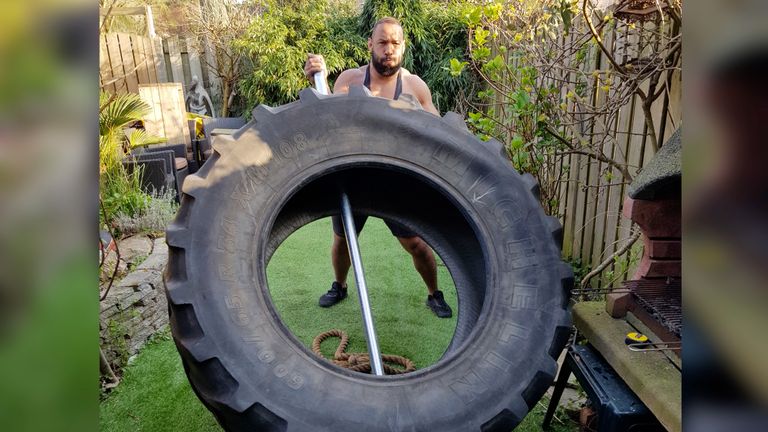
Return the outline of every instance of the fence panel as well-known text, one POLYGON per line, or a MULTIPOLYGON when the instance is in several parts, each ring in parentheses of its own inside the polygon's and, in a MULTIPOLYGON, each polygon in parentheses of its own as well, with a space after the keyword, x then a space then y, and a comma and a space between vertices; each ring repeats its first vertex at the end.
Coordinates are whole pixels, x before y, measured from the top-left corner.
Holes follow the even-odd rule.
POLYGON ((125 76, 124 78, 126 86, 128 92, 137 93, 139 81, 138 80, 137 69, 133 55, 133 48, 130 41, 130 35, 121 33, 116 36, 118 36, 119 47, 122 58, 123 69, 125 76))
MULTIPOLYGON (((629 187, 618 168, 582 154, 571 153, 554 162, 552 175, 560 178, 556 191, 559 204, 553 211, 561 218, 564 233, 563 256, 580 259, 584 265, 593 268, 612 255, 631 235, 631 222, 622 216, 623 204, 629 187)), ((606 105, 608 100, 614 100, 615 88, 606 89, 593 72, 597 72, 602 79, 603 73, 611 68, 610 62, 597 45, 591 44, 580 72, 582 77, 588 77, 583 95, 586 102, 583 106, 575 98, 566 100, 565 110, 577 112, 582 120, 576 127, 592 148, 620 164, 626 165, 632 177, 652 159, 656 152, 645 119, 642 100, 636 95, 628 96, 625 104, 619 108, 606 105), (593 107, 596 111, 591 113, 587 106, 593 107)), ((621 64, 647 54, 649 47, 660 44, 659 29, 669 33, 670 28, 658 29, 653 22, 638 25, 635 32, 628 24, 619 22, 616 27, 603 34, 603 42, 614 54, 621 64)), ((680 72, 663 73, 655 90, 663 89, 662 94, 650 107, 658 145, 662 145, 679 126, 681 115, 680 72)), ((554 79, 563 83, 562 96, 573 88, 578 77, 576 73, 565 71, 554 79)), ((559 41, 567 46, 586 33, 575 27, 586 25, 582 21, 574 23, 575 29, 559 41)), ((632 252, 628 251, 622 258, 620 263, 608 267, 606 271, 626 269, 632 252)), ((593 279, 593 285, 607 285, 618 281, 593 279)), ((647 78, 640 86, 647 94, 649 85, 647 78)), ((629 265, 629 272, 621 277, 631 277, 634 267, 629 265)), ((575 61, 572 55, 564 64, 575 61)))
POLYGON ((100 46, 100 68, 99 72, 102 89, 109 92, 129 92, 138 93, 138 85, 143 84, 152 84, 158 82, 158 75, 155 69, 156 62, 154 58, 151 41, 144 36, 122 33, 108 33, 100 36, 99 40, 100 46))
POLYGON ((110 56, 106 41, 107 35, 100 35, 99 53, 100 71, 99 75, 101 88, 105 91, 112 93, 116 91, 113 75, 113 70, 110 61, 110 56))
POLYGON ((110 92, 139 92, 139 85, 180 82, 184 91, 191 85, 192 76, 197 76, 200 83, 206 89, 214 103, 221 100, 220 88, 216 74, 208 65, 214 63, 206 41, 199 41, 193 37, 188 38, 175 36, 166 38, 155 37, 151 38, 140 35, 120 33, 108 33, 100 36, 100 82, 103 90, 110 92))

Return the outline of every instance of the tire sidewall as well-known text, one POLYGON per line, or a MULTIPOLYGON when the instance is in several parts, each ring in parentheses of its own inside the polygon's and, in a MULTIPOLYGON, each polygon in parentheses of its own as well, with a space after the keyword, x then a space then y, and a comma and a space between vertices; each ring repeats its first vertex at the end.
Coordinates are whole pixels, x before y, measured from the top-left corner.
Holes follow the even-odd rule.
POLYGON ((368 97, 349 98, 296 106, 274 115, 274 119, 239 134, 208 171, 209 185, 195 200, 217 204, 194 207, 189 220, 193 237, 187 260, 203 264, 191 268, 190 279, 199 322, 223 365, 239 384, 236 399, 242 408, 258 401, 277 415, 316 430, 359 427, 376 430, 391 428, 391 413, 411 413, 414 428, 461 430, 470 426, 460 413, 473 412, 485 422, 503 409, 526 410, 519 396, 540 369, 552 370, 554 361, 546 354, 557 325, 562 321, 560 275, 550 270, 559 263, 559 253, 545 225, 543 211, 512 168, 466 132, 448 127, 438 118, 419 111, 391 110, 392 102, 368 97), (400 377, 375 378, 344 370, 317 359, 282 325, 267 292, 265 244, 281 206, 308 181, 331 170, 372 162, 395 166, 431 182, 460 207, 483 243, 488 276, 483 310, 470 338, 453 353, 426 370, 400 377))

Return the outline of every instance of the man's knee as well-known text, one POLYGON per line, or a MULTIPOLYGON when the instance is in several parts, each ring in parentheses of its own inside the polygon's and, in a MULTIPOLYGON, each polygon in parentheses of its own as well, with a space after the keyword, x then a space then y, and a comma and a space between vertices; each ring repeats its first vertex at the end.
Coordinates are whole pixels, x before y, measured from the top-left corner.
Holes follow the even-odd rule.
POLYGON ((427 256, 430 252, 429 248, 425 242, 419 237, 415 237, 401 238, 398 239, 405 250, 412 255, 417 257, 420 256, 427 256))

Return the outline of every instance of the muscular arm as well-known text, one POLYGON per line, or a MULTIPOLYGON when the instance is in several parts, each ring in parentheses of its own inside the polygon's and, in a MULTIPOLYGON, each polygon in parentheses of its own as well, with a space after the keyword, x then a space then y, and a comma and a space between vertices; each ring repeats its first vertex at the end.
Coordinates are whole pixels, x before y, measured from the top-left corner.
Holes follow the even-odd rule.
POLYGON ((350 69, 342 72, 337 78, 334 84, 333 93, 348 93, 349 91, 350 84, 358 71, 355 69, 350 69))
POLYGON ((419 102, 422 106, 424 110, 438 116, 440 115, 433 103, 431 93, 426 83, 422 79, 415 75, 411 75, 414 85, 415 95, 419 102))

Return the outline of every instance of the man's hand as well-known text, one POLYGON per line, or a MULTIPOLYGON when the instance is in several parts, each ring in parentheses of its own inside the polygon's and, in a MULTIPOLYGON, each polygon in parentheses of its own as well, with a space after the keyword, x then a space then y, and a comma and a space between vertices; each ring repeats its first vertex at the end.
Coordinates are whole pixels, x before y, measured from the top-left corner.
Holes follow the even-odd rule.
POLYGON ((305 75, 314 87, 314 74, 321 71, 323 72, 323 78, 327 78, 327 71, 324 59, 322 55, 313 54, 309 53, 307 56, 307 60, 304 69, 305 75))

